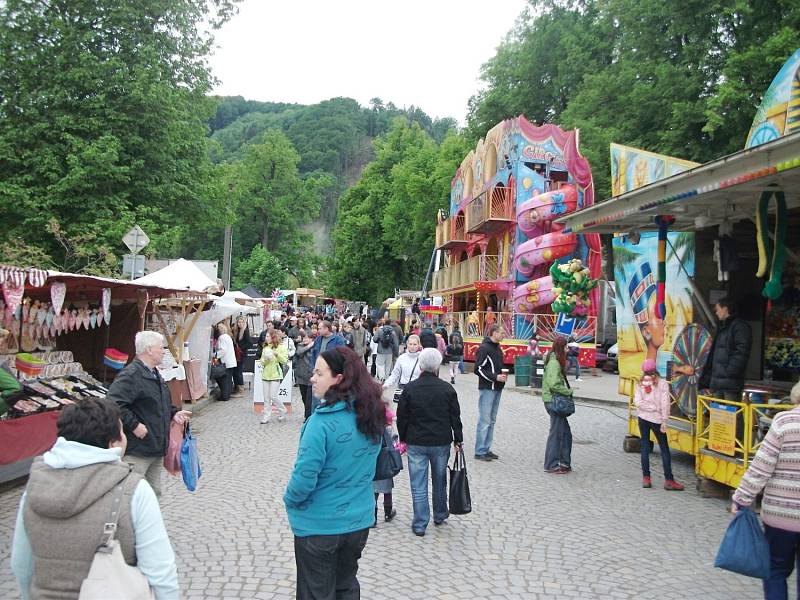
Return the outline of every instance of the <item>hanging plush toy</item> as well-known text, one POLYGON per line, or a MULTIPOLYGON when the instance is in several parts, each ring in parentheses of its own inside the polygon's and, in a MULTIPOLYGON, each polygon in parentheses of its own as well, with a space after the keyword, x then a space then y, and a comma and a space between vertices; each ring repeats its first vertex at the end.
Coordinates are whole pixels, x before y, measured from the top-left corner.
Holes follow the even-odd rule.
POLYGON ((557 296, 551 306, 554 313, 563 313, 575 316, 584 316, 588 314, 591 303, 589 296, 589 292, 598 285, 598 281, 590 277, 590 270, 583 265, 580 259, 575 258, 564 264, 554 262, 549 271, 553 282, 553 293, 557 296))
POLYGON ((675 221, 674 217, 667 215, 660 215, 655 217, 655 222, 658 227, 658 267, 656 315, 660 320, 666 318, 666 249, 668 229, 675 221))
POLYGON ((763 192, 759 200, 756 216, 757 243, 759 258, 757 276, 762 278, 768 273, 769 257, 771 253, 771 267, 768 280, 764 286, 762 294, 770 300, 777 300, 783 294, 782 276, 786 252, 785 243, 787 210, 785 196, 782 191, 771 190, 763 192), (769 202, 774 194, 777 210, 774 237, 775 242, 773 247, 766 228, 769 202))

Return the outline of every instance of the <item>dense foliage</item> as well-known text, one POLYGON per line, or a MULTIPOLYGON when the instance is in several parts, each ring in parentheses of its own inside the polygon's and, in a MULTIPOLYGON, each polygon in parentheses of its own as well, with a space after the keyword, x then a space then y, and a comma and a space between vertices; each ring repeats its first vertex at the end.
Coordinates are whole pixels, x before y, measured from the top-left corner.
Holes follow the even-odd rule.
POLYGON ((439 145, 415 122, 397 118, 387 134, 375 141, 375 160, 368 165, 359 181, 342 196, 339 203, 339 215, 333 234, 334 251, 330 262, 329 291, 336 296, 364 300, 374 304, 382 301, 397 288, 420 289, 429 264, 434 244, 436 209, 449 207, 450 182, 456 169, 469 148, 462 136, 451 133, 439 145))
POLYGON ((219 25, 232 15, 235 0, 151 0, 133 3, 101 0, 6 0, 0 4, 0 211, 3 215, 4 234, 0 242, 0 260, 106 273, 117 267, 116 256, 125 251, 120 238, 135 222, 141 225, 153 240, 151 249, 168 256, 179 251, 182 234, 223 211, 214 171, 207 157, 207 120, 213 116, 214 102, 208 95, 213 81, 204 61, 212 44, 207 25, 219 25))
POLYGON ((566 128, 580 127, 583 152, 591 163, 600 198, 610 197, 609 142, 617 142, 700 162, 704 162, 741 149, 760 100, 781 65, 800 45, 800 4, 794 0, 688 0, 684 2, 665 2, 658 0, 533 0, 493 57, 483 66, 482 77, 488 87, 470 100, 469 131, 475 140, 500 120, 522 114, 537 122, 554 122, 566 128))

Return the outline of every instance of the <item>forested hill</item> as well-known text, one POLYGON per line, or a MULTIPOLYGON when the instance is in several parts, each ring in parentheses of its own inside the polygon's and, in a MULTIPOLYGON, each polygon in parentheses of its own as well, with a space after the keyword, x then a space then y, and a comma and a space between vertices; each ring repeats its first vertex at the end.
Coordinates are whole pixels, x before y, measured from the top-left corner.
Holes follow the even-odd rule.
POLYGON ((328 173, 332 183, 325 189, 319 218, 309 225, 315 233, 315 247, 318 251, 327 250, 329 233, 336 220, 337 200, 343 192, 357 182, 365 166, 373 157, 372 141, 378 136, 386 133, 395 118, 402 117, 417 124, 439 143, 457 124, 453 118, 433 119, 417 107, 398 108, 391 101, 385 104, 380 98, 373 98, 367 108, 350 98, 335 98, 312 105, 305 105, 247 100, 240 96, 218 98, 219 104, 215 115, 209 122, 212 143, 210 150, 212 162, 219 164, 243 159, 249 145, 260 140, 267 130, 274 129, 284 133, 299 156, 298 170, 301 177, 328 173))

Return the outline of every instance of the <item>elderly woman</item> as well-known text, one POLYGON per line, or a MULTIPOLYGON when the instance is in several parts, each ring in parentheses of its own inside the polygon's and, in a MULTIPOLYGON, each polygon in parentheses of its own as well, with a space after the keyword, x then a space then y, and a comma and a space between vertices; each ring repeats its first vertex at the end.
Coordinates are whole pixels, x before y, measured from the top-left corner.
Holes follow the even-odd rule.
MULTIPOLYGON (((761 505, 761 515, 770 549, 771 568, 770 577, 762 581, 766 600, 787 598, 787 581, 800 557, 800 463, 797 459, 797 449, 800 445, 800 406, 775 416, 768 432, 733 496, 732 512, 737 512, 739 507, 750 507, 760 492, 764 493, 761 505)), ((796 383, 790 393, 790 402, 796 405, 800 404, 800 383, 796 383)), ((800 578, 798 580, 797 592, 800 596, 800 578)))
POLYGON ((426 348, 419 353, 420 377, 406 385, 400 397, 397 414, 398 431, 400 440, 408 445, 407 451, 409 476, 413 506, 412 532, 418 536, 423 536, 430 519, 430 508, 428 498, 428 467, 431 471, 434 525, 442 525, 449 515, 447 499, 447 465, 450 454, 450 443, 458 449, 463 441, 462 425, 457 394, 453 386, 440 379, 437 374, 442 359, 438 349, 426 348))
POLYGON ((357 579, 358 561, 367 541, 370 526, 374 523, 372 485, 386 417, 379 384, 371 378, 361 358, 343 345, 321 352, 316 361, 311 379, 314 395, 324 400, 302 427, 295 465, 284 495, 284 501, 293 533, 297 576, 296 598, 312 600, 327 600, 335 598, 360 598, 360 587, 357 579))
POLYGON ((230 399, 232 391, 234 373, 237 366, 237 362, 233 340, 229 334, 228 327, 223 323, 219 323, 217 326, 218 337, 217 342, 216 357, 218 361, 226 367, 226 375, 217 379, 216 380, 220 388, 221 395, 220 399, 226 401, 230 399))
POLYGON ((18 512, 11 553, 11 567, 18 581, 23 598, 78 598, 82 583, 88 574, 116 494, 121 494, 121 508, 115 536, 127 564, 136 566, 145 577, 157 600, 177 599, 179 595, 175 558, 163 521, 158 501, 151 486, 122 459, 126 449, 127 439, 122 426, 120 410, 112 400, 88 398, 62 409, 56 424, 58 437, 52 448, 34 460, 18 512))

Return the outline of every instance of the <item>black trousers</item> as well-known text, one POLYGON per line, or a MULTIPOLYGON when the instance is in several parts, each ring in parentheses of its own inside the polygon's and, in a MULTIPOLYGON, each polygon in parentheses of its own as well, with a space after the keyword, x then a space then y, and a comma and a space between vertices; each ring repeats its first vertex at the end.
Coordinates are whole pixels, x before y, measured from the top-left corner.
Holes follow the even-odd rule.
POLYGON ((243 373, 243 362, 237 360, 237 365, 234 369, 233 376, 233 384, 236 386, 244 386, 243 373))
POLYGON ((311 385, 307 384, 298 384, 301 393, 301 397, 304 407, 304 420, 307 420, 310 416, 312 412, 311 385))
POLYGON ((220 388, 220 392, 221 394, 220 399, 226 401, 230 399, 232 391, 235 367, 226 369, 226 375, 216 380, 220 388))
POLYGON ((369 529, 364 529, 347 534, 294 537, 295 556, 297 571, 297 583, 296 600, 360 600, 360 588, 357 578, 358 562, 368 539, 369 529))

